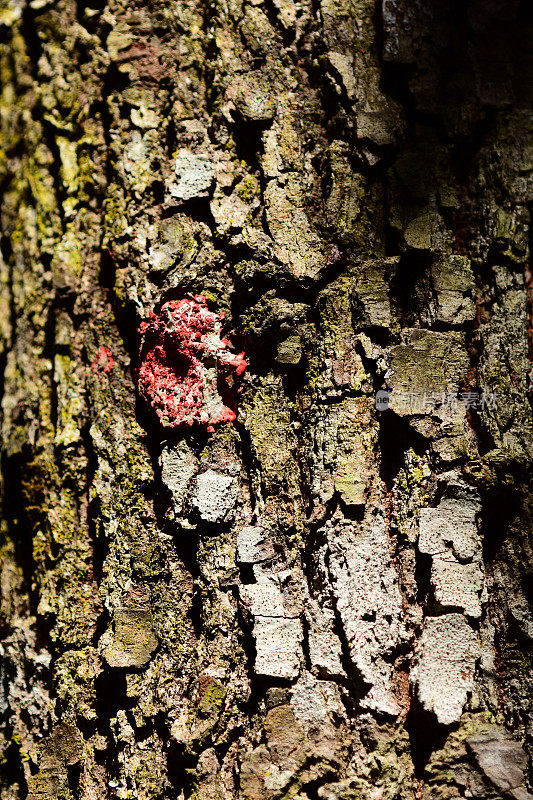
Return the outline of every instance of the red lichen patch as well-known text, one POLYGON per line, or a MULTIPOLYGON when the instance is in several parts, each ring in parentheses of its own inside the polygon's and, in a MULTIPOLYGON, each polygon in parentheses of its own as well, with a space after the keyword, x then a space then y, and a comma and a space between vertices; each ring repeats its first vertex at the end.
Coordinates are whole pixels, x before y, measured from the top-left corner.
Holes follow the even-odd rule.
POLYGON ((94 373, 107 374, 111 372, 114 366, 114 359, 110 349, 102 345, 91 365, 91 367, 94 373))
POLYGON ((207 426, 207 431, 212 431, 214 424, 233 421, 236 416, 236 399, 235 378, 243 372, 246 366, 243 353, 234 355, 228 350, 229 340, 220 338, 222 313, 216 314, 208 309, 205 297, 196 294, 193 299, 187 298, 165 303, 159 314, 150 313, 150 318, 140 324, 141 343, 139 355, 138 384, 139 392, 153 407, 162 425, 169 428, 177 428, 195 423, 207 426))

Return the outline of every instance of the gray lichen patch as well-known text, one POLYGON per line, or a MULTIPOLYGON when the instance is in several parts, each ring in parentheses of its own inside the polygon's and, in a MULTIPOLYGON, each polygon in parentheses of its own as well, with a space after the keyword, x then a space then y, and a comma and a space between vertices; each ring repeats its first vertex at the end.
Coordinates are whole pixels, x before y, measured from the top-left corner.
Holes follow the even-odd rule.
POLYGON ((294 679, 299 675, 301 658, 301 645, 303 637, 303 630, 300 620, 281 617, 257 616, 254 621, 253 633, 256 647, 256 655, 254 667, 255 672, 259 675, 272 678, 294 679))
POLYGON ((282 592, 277 586, 271 585, 249 584, 242 587, 240 591, 240 597, 242 601, 247 607, 254 618, 259 616, 266 617, 284 617, 285 615, 282 592))
POLYGON ((256 647, 254 670, 258 675, 274 678, 295 679, 299 673, 302 657, 303 628, 297 612, 293 611, 284 601, 284 596, 276 581, 275 573, 264 572, 261 576, 261 582, 243 585, 240 590, 240 601, 252 617, 252 630, 256 647))
POLYGON ((209 469, 198 475, 196 481, 196 488, 192 498, 192 504, 197 510, 202 520, 212 523, 226 521, 236 502, 238 494, 238 484, 236 478, 209 469))
POLYGON ((328 608, 323 608, 310 597, 306 603, 306 617, 308 625, 308 642, 311 671, 316 677, 337 679, 346 675, 342 662, 342 646, 336 630, 336 621, 334 612, 328 608))
POLYGON ((215 177, 215 169, 211 158, 208 154, 193 153, 181 148, 177 154, 175 162, 175 171, 177 182, 170 185, 170 193, 172 197, 184 201, 208 196, 215 177))
POLYGON ((184 503, 190 483, 197 470, 197 459, 194 453, 184 441, 175 446, 165 445, 162 450, 159 461, 161 468, 161 479, 171 493, 175 512, 180 515, 184 509, 184 503))
POLYGON ((305 670, 298 680, 290 689, 290 704, 294 712, 296 719, 308 733, 320 730, 317 740, 324 747, 323 756, 334 758, 337 747, 335 743, 337 726, 342 727, 346 721, 346 715, 342 703, 340 691, 336 683, 332 681, 318 679, 305 670))
POLYGON ((383 521, 376 521, 366 530, 358 533, 349 525, 327 529, 331 583, 336 606, 349 647, 351 659, 362 679, 369 689, 360 702, 363 707, 377 710, 385 714, 395 716, 401 711, 393 690, 391 657, 403 638, 402 623, 403 611, 397 576, 390 562, 389 542, 383 521))
POLYGON ((275 555, 272 541, 268 534, 267 530, 259 526, 246 526, 237 534, 237 560, 242 564, 259 564, 263 562, 271 560, 275 555))
POLYGON ((434 713, 439 723, 443 725, 450 725, 459 721, 468 696, 474 685, 474 674, 476 662, 480 655, 480 647, 477 634, 461 614, 453 613, 425 619, 423 631, 417 647, 415 659, 410 678, 415 687, 419 701, 425 709, 434 713))
POLYGON ((479 499, 465 497, 458 499, 446 498, 435 508, 420 508, 420 530, 418 545, 420 552, 430 556, 432 560, 431 577, 435 598, 440 607, 449 610, 459 609, 470 617, 477 618, 481 616, 484 593, 484 573, 482 559, 482 545, 477 526, 477 518, 480 508, 479 499))
POLYGON ((484 575, 482 565, 479 561, 463 564, 446 555, 433 556, 431 576, 431 581, 434 592, 435 599, 442 609, 458 609, 471 618, 480 618, 482 611, 482 601, 484 594, 484 575))

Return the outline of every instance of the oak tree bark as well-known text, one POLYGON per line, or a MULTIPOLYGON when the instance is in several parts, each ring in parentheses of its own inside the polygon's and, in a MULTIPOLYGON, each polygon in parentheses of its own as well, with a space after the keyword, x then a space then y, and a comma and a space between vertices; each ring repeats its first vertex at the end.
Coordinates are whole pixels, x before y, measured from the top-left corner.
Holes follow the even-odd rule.
POLYGON ((2 481, 0 648, 0 800, 31 798, 222 800, 385 800, 415 798, 530 798, 532 613, 531 602, 533 281, 530 261, 532 8, 517 0, 382 0, 146 0, 2 0, 0 8, 0 145, 1 199, 0 326, 2 481), (174 401, 187 373, 196 400, 189 426, 174 401))

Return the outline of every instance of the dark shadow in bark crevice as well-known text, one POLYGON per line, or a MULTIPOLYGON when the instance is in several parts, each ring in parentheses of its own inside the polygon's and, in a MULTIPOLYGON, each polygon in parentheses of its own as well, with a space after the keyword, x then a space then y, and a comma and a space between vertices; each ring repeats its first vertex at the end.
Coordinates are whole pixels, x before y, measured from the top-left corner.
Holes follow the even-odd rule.
POLYGON ((405 721, 405 728, 409 736, 412 759, 415 771, 415 776, 420 780, 424 778, 426 767, 433 752, 443 747, 449 734, 456 726, 446 728, 438 724, 434 715, 424 709, 420 704, 417 698, 413 697, 411 701, 411 705, 405 721))
POLYGON ((411 427, 408 420, 394 413, 390 408, 378 413, 379 428, 378 441, 381 455, 380 476, 389 491, 393 488, 398 473, 405 463, 405 453, 412 448, 419 457, 427 451, 429 444, 427 439, 411 427))
MULTIPOLYGON (((4 450, 0 456, 1 471, 3 477, 2 498, 2 515, 7 524, 8 535, 13 544, 16 562, 21 569, 23 578, 24 594, 28 597, 30 606, 29 611, 32 616, 36 616, 39 599, 38 591, 34 584, 34 577, 36 566, 33 555, 33 531, 31 522, 28 518, 26 510, 26 501, 22 487, 24 469, 29 467, 23 455, 8 456, 4 450)), ((39 500, 35 497, 34 504, 38 507, 39 500)))
POLYGON ((480 493, 482 504, 480 523, 480 530, 483 542, 484 564, 491 564, 501 556, 501 551, 515 524, 520 521, 524 512, 524 490, 528 483, 528 478, 523 475, 517 476, 517 484, 508 486, 503 485, 490 487, 481 487, 480 493))

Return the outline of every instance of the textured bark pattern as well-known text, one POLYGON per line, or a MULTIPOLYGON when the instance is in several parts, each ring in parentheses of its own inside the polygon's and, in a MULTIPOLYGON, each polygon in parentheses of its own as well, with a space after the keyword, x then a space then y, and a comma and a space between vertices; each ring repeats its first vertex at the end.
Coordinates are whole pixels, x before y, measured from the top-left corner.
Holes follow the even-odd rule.
MULTIPOLYGON (((533 280, 529 257, 531 182, 532 9, 516 0, 382 0, 178 0, 3 0, 0 10, 0 94, 2 456, 0 762, 0 799, 365 800, 528 797, 527 753, 531 753, 531 522, 533 280), (136 389, 140 325, 167 302, 202 294, 213 314, 223 313, 229 353, 246 353, 235 422, 166 429, 136 389)), ((205 372, 216 382, 216 353, 205 372)))

